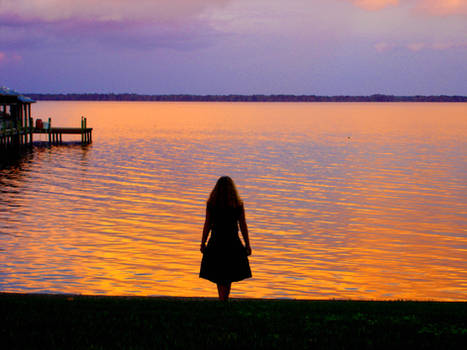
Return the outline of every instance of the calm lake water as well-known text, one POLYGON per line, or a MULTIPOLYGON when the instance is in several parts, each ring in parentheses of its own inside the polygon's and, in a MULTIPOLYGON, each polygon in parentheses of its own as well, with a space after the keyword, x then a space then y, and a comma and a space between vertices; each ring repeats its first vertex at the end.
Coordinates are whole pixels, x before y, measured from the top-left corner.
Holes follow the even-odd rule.
POLYGON ((66 145, 49 147, 41 143, 0 166, 0 291, 19 292, 48 292, 123 295, 217 296, 216 286, 198 277, 201 256, 199 249, 206 198, 220 175, 232 176, 245 203, 253 251, 250 261, 254 278, 233 285, 233 297, 458 300, 467 300, 467 104, 397 103, 189 103, 91 102, 39 102, 33 106, 33 117, 51 118, 56 126, 79 126, 81 114, 88 118, 88 125, 94 128, 93 145, 85 146, 72 142, 66 145))

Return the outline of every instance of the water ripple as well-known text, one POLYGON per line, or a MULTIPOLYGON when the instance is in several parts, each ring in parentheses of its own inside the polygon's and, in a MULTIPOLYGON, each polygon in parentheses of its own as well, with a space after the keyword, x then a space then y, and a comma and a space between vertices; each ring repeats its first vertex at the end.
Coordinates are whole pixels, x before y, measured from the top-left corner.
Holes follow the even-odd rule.
POLYGON ((465 300, 467 293, 467 203, 466 104, 264 104, 39 102, 35 108, 38 113, 53 115, 56 124, 69 125, 85 114, 94 128, 94 144, 84 147, 76 143, 55 147, 38 144, 32 152, 20 153, 0 163, 0 291, 51 292, 140 295, 215 296, 212 284, 197 277, 200 260, 199 245, 206 199, 218 176, 228 174, 234 178, 244 199, 254 253, 250 259, 254 278, 234 285, 233 296, 291 298, 415 299, 465 300))

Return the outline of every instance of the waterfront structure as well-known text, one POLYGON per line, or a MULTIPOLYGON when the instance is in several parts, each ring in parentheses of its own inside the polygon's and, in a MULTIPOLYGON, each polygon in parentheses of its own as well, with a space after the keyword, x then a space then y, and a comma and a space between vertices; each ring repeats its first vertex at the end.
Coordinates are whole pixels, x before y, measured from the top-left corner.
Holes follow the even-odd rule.
POLYGON ((92 143, 92 128, 88 128, 86 118, 82 117, 80 128, 74 128, 52 127, 52 122, 50 117, 44 126, 41 120, 36 120, 36 126, 34 123, 31 112, 31 104, 36 102, 34 100, 21 94, 18 92, 4 87, 0 87, 0 147, 27 145, 33 145, 33 134, 47 134, 48 138, 49 144, 62 144, 62 134, 80 134, 82 144, 92 143))
POLYGON ((36 102, 28 97, 24 96, 13 90, 4 87, 0 87, 0 145, 28 144, 32 144, 33 138, 33 123, 31 115, 31 104, 36 102))

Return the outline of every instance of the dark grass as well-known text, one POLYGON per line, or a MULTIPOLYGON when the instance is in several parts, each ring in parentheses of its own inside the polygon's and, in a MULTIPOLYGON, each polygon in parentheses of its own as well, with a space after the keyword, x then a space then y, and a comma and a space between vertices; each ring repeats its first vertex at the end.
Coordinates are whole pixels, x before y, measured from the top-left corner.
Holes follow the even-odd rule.
POLYGON ((0 308, 2 315, 0 334, 3 349, 238 349, 432 349, 467 349, 467 303, 395 301, 388 302, 370 301, 333 301, 273 300, 235 299, 226 304, 212 299, 80 296, 58 295, 29 295, 0 293, 0 308))

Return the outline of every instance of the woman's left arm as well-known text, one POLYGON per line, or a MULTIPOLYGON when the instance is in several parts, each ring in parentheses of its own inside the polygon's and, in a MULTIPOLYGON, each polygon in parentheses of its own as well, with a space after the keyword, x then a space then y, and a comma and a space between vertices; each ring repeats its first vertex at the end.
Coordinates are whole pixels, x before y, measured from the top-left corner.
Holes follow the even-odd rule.
POLYGON ((247 256, 251 255, 251 248, 249 239, 248 228, 246 222, 244 207, 242 206, 240 215, 239 220, 239 224, 240 228, 245 244, 245 245, 247 256))

